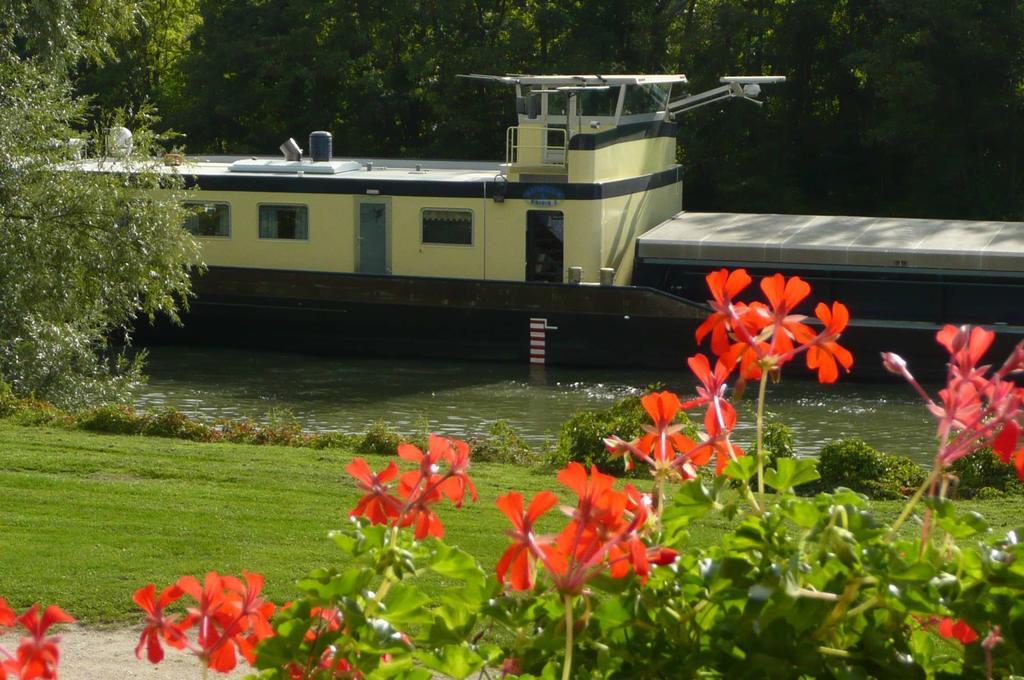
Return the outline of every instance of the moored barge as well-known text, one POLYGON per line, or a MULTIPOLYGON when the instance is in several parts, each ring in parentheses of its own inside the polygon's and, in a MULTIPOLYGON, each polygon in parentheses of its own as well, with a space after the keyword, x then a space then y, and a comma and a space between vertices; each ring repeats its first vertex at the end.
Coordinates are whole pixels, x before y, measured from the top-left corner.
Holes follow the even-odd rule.
POLYGON ((983 323, 1000 327, 1007 341, 1019 339, 1024 323, 1019 303, 1024 271, 1024 224, 811 216, 736 215, 682 212, 682 174, 676 159, 676 114, 725 98, 755 99, 767 77, 730 78, 710 92, 674 98, 671 90, 686 83, 683 75, 483 77, 515 88, 517 124, 507 129, 505 163, 430 161, 334 157, 327 132, 310 135, 311 158, 303 158, 295 143, 281 146, 286 158, 193 157, 177 168, 198 189, 187 227, 200 239, 209 271, 194 282, 197 295, 180 328, 164 324, 144 334, 146 340, 201 342, 315 353, 521 361, 537 364, 678 367, 694 350, 693 329, 706 312, 703 276, 713 268, 745 266, 755 275, 781 271, 806 277, 821 297, 846 301, 855 319, 845 336, 860 359, 855 374, 876 375, 873 351, 900 351, 933 367, 942 361, 929 338, 942 323, 983 323))

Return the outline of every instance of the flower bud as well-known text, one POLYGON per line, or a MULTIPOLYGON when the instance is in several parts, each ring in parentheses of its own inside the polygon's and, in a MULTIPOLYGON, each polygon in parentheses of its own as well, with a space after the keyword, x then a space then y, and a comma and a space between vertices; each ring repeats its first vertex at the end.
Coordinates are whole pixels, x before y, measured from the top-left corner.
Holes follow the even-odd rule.
POLYGON ((907 371, 907 362, 900 356, 891 352, 883 352, 881 355, 883 365, 886 370, 893 374, 903 376, 907 371))

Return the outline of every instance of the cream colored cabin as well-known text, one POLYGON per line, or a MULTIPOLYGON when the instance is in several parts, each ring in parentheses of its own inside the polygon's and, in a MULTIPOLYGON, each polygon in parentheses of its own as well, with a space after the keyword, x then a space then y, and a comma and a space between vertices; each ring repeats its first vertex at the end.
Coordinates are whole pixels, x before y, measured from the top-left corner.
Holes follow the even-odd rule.
MULTIPOLYGON (((672 88, 687 82, 684 76, 469 76, 515 87, 518 124, 507 129, 505 163, 466 163, 332 157, 329 147, 309 160, 213 158, 188 160, 177 169, 200 188, 188 226, 202 243, 204 261, 211 266, 519 281, 564 282, 581 270, 583 283, 598 283, 602 269, 611 270, 614 284, 630 283, 636 237, 680 211, 682 186, 680 167, 676 162, 676 127, 671 114, 683 102, 706 99, 706 93, 672 101, 672 88)), ((724 96, 737 96, 736 84, 723 86, 724 96)))

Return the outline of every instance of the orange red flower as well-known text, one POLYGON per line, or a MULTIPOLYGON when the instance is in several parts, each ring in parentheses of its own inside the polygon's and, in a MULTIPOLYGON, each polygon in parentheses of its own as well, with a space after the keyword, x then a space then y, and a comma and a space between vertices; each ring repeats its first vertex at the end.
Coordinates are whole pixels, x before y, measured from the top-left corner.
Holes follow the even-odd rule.
POLYGON ((257 643, 275 634, 269 620, 276 607, 259 596, 264 583, 263 575, 244 572, 242 579, 209 571, 202 584, 193 576, 183 576, 174 584, 164 589, 157 598, 155 584, 148 584, 135 592, 133 599, 147 614, 146 624, 136 648, 136 656, 140 658, 143 646, 147 649, 147 659, 155 665, 164 659, 163 643, 178 649, 186 649, 199 658, 204 666, 215 671, 225 673, 235 669, 239 653, 252 665, 255 659, 254 650, 257 643), (163 608, 187 594, 195 601, 181 622, 165 615, 163 608), (194 627, 197 631, 195 641, 189 638, 188 631, 194 627))
POLYGON ((498 499, 498 506, 514 525, 508 533, 513 542, 500 559, 496 569, 499 580, 517 590, 533 589, 538 564, 547 571, 556 589, 566 595, 578 595, 592 577, 605 571, 615 578, 625 577, 631 570, 645 582, 652 564, 669 564, 676 558, 676 552, 660 547, 648 547, 643 538, 652 499, 629 486, 622 492, 613 489, 614 479, 592 467, 589 473, 581 464, 573 462, 558 473, 558 480, 577 495, 575 508, 565 510, 571 519, 555 537, 539 536, 533 531, 536 520, 557 502, 554 494, 546 490, 536 496, 524 513, 521 494, 512 492, 498 499))
POLYGON ((427 453, 410 444, 400 444, 397 453, 400 458, 416 464, 416 468, 399 475, 399 468, 392 462, 378 474, 374 474, 367 463, 361 458, 354 458, 346 468, 365 493, 349 513, 351 517, 364 516, 374 524, 388 524, 401 527, 413 526, 416 539, 421 540, 429 536, 442 537, 444 532, 443 523, 431 507, 446 497, 457 507, 461 507, 467 493, 474 502, 478 498, 476 489, 468 474, 470 463, 469 446, 463 441, 450 439, 431 434, 427 453), (394 493, 387 484, 398 476, 397 488, 394 493))
POLYGON ((712 309, 711 315, 695 331, 698 344, 711 334, 711 351, 731 370, 738 367, 741 381, 760 379, 765 370, 776 371, 800 353, 807 352, 807 367, 817 371, 820 382, 834 382, 839 376, 839 366, 849 372, 853 362, 852 355, 837 342, 849 319, 848 311, 840 302, 833 303, 832 307, 819 303, 815 312, 824 329, 816 334, 805 322, 805 315, 793 313, 811 293, 811 286, 799 277, 786 277, 779 273, 762 279, 760 287, 768 304, 758 301, 747 303, 737 301, 736 297, 750 282, 750 277, 743 268, 731 272, 724 269, 709 273, 706 279, 712 298, 708 302, 712 309))
POLYGON ((47 606, 40 617, 40 604, 35 604, 19 616, 15 616, 6 602, 0 597, 0 629, 18 624, 29 634, 23 638, 12 656, 6 659, 0 660, 0 679, 7 675, 20 680, 56 680, 58 676, 58 666, 60 658, 59 643, 61 638, 47 635, 49 628, 58 623, 69 623, 76 620, 56 605, 47 606))

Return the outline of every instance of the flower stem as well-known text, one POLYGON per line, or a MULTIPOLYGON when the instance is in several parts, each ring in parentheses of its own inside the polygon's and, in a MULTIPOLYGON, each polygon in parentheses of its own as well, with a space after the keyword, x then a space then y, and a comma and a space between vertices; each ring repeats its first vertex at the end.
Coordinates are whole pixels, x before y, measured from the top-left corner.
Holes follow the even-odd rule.
POLYGON ((892 526, 888 536, 889 540, 895 538, 898 530, 910 515, 925 492, 931 485, 940 472, 937 467, 928 478, 924 481, 911 498, 892 526))
POLYGON ((573 648, 573 635, 574 631, 573 610, 573 599, 570 594, 564 595, 565 609, 566 639, 565 656, 563 669, 562 680, 569 680, 571 675, 573 648))
POLYGON ((756 451, 757 461, 758 493, 760 506, 763 510, 765 506, 764 471, 763 433, 764 425, 764 408, 768 371, 762 370, 759 388, 756 423, 757 433, 756 451))

